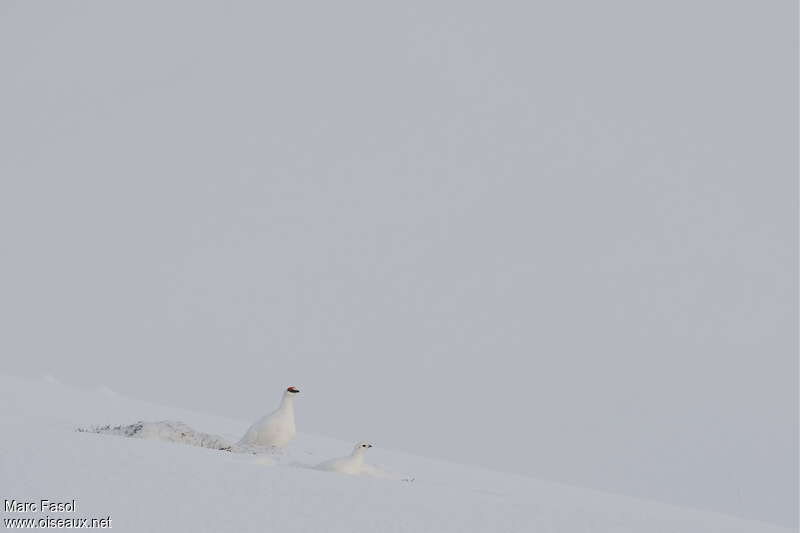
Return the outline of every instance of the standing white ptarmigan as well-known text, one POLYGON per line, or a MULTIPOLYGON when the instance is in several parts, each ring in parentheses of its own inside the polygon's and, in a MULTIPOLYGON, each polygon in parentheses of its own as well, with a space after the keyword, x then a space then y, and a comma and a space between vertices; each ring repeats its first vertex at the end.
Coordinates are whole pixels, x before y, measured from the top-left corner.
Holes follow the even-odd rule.
POLYGON ((296 432, 293 403, 294 395, 301 391, 290 385, 283 394, 281 403, 277 410, 255 422, 248 430, 239 442, 239 445, 245 445, 282 448, 295 437, 296 432))
POLYGON ((364 455, 367 449, 371 448, 373 445, 363 442, 358 442, 355 446, 351 455, 347 457, 339 458, 323 462, 316 467, 317 469, 353 475, 359 475, 363 473, 365 465, 364 460, 364 455))

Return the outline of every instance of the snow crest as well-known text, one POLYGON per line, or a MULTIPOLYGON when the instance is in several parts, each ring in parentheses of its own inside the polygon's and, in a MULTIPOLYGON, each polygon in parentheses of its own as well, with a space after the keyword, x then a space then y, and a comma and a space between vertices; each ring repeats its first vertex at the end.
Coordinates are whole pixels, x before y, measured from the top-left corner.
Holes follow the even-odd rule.
POLYGON ((161 421, 153 422, 139 421, 132 424, 115 426, 107 425, 98 425, 87 428, 77 428, 78 432, 99 434, 164 441, 229 452, 246 452, 244 448, 232 443, 217 435, 197 431, 181 421, 161 421))

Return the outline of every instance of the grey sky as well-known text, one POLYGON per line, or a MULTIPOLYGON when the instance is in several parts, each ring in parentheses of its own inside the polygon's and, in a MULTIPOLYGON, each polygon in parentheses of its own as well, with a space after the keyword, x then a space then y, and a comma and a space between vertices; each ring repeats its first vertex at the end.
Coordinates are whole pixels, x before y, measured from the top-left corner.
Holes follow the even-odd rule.
POLYGON ((797 524, 797 142, 797 4, 791 1, 421 2, 338 2, 292 3, 172 1, 95 2, 7 2, 0 3, 0 235, 3 245, 0 354, 4 373, 55 376, 81 385, 103 384, 133 396, 251 420, 275 406, 285 385, 299 386, 298 429, 463 462, 788 524, 797 524))

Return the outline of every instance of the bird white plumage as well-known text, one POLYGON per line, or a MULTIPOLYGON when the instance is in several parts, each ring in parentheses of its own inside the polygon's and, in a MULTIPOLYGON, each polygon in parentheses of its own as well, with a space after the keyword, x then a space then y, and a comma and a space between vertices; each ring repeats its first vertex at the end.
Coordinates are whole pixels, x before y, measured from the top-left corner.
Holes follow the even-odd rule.
POLYGON ((329 460, 319 464, 316 468, 322 470, 341 473, 351 475, 360 475, 365 472, 364 455, 367 449, 372 448, 371 444, 364 442, 359 442, 354 447, 353 451, 350 456, 329 460))
POLYGON ((247 431, 240 441, 238 445, 282 448, 292 440, 296 433, 293 404, 294 396, 301 391, 293 387, 289 387, 284 391, 279 408, 255 422, 247 431))

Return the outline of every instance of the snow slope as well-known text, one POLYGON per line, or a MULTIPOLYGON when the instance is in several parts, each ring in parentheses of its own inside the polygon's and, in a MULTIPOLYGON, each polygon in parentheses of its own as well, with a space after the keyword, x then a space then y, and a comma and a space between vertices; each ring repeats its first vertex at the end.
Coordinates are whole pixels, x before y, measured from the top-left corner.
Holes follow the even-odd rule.
MULTIPOLYGON (((325 459, 346 454, 353 444, 300 433, 285 451, 270 460, 249 454, 234 453, 148 439, 77 432, 75 428, 103 424, 125 424, 143 420, 178 420, 195 429, 233 441, 248 427, 248 421, 226 419, 146 403, 117 395, 103 386, 93 391, 76 390, 52 379, 35 381, 0 376, 0 499, 75 501, 75 512, 20 513, 1 510, 2 519, 48 516, 55 518, 110 517, 114 531, 235 532, 495 532, 608 532, 787 533, 789 529, 725 516, 596 492, 388 451, 391 443, 378 443, 370 452, 369 462, 386 471, 402 473, 414 481, 355 477, 313 470, 311 466, 325 459)), ((502 453, 503 442, 486 453, 502 453)))

